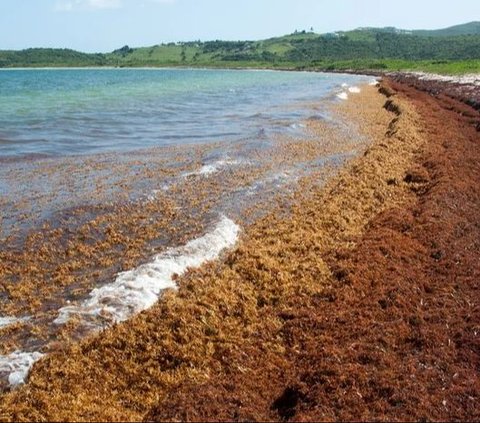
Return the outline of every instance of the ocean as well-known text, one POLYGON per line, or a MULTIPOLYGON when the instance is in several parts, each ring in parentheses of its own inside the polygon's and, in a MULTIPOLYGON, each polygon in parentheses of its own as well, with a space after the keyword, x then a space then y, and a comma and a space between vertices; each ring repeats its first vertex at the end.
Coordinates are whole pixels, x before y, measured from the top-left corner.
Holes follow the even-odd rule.
POLYGON ((291 128, 311 113, 308 106, 311 102, 323 100, 343 84, 354 84, 363 79, 357 76, 300 72, 164 69, 47 69, 43 70, 0 70, 0 157, 37 155, 54 156, 129 151, 147 147, 252 138, 291 128))

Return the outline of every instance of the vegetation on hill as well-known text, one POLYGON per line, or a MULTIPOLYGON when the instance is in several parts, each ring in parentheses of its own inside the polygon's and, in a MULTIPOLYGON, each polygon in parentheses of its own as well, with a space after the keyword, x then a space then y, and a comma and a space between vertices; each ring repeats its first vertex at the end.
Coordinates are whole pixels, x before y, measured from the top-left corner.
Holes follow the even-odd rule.
POLYGON ((0 51, 0 67, 36 67, 59 66, 106 66, 106 56, 103 54, 91 54, 83 53, 68 49, 51 49, 33 48, 20 51, 0 51))
POLYGON ((0 51, 0 67, 81 66, 113 66, 117 67, 162 66, 260 68, 339 70, 351 69, 356 70, 415 70, 419 69, 447 73, 480 72, 480 21, 467 24, 436 31, 409 31, 392 28, 362 28, 352 31, 318 35, 312 32, 302 31, 285 36, 259 41, 219 41, 172 43, 140 48, 133 48, 126 46, 107 54, 87 54, 65 49, 31 49, 20 51, 0 51))
POLYGON ((412 32, 416 35, 427 36, 450 36, 467 35, 480 34, 480 22, 476 21, 475 22, 465 23, 467 24, 458 25, 443 29, 437 30, 418 30, 412 32))

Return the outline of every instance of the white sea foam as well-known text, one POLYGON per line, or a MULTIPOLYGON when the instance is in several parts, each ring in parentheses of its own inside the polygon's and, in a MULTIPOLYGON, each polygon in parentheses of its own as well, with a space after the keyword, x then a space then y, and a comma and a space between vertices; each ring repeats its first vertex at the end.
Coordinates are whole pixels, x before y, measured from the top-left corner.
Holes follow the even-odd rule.
POLYGON ((4 327, 9 326, 13 324, 18 322, 18 319, 11 317, 0 317, 0 329, 4 327))
POLYGON ((337 94, 337 98, 341 99, 342 100, 348 100, 348 94, 346 92, 342 92, 337 94))
POLYGON ((348 89, 348 90, 350 93, 354 93, 357 94, 361 92, 361 89, 359 87, 353 86, 348 89))
POLYGON ((153 189, 147 196, 146 200, 147 202, 151 202, 155 201, 159 198, 160 194, 163 194, 169 191, 172 185, 171 183, 165 183, 161 185, 159 189, 153 189))
POLYGON ((290 128, 295 129, 304 128, 307 126, 301 123, 294 123, 290 125, 290 128))
POLYGON ((152 190, 150 194, 147 197, 147 201, 152 202, 158 199, 158 195, 163 191, 163 192, 169 189, 168 188, 168 187, 165 189, 164 190, 162 186, 162 190, 152 190))
MULTIPOLYGON (((162 291, 168 288, 175 288, 174 275, 182 275, 190 268, 199 266, 206 262, 217 258, 224 249, 233 247, 237 240, 240 229, 231 219, 223 217, 214 229, 200 238, 194 239, 182 247, 174 248, 156 256, 151 263, 146 264, 130 271, 120 273, 114 282, 92 291, 89 299, 78 305, 65 307, 59 310, 59 315, 55 322, 57 324, 65 324, 73 315, 83 319, 84 323, 93 325, 87 321, 100 317, 116 322, 124 321, 133 315, 152 306, 157 300, 162 291)), ((99 328, 98 324, 92 327, 99 328)))
POLYGON ((248 188, 247 195, 256 195, 258 191, 266 188, 267 187, 272 186, 276 188, 280 188, 286 184, 290 182, 294 182, 299 179, 299 175, 292 169, 291 170, 287 170, 273 174, 263 179, 257 181, 248 188))
POLYGON ((8 381, 10 386, 14 387, 24 383, 29 372, 34 363, 43 357, 43 354, 36 352, 25 352, 17 351, 8 355, 0 356, 0 375, 8 374, 8 381))
POLYGON ((367 84, 371 86, 376 86, 378 84, 378 80, 377 79, 373 79, 367 84))
POLYGON ((341 86, 343 88, 347 88, 349 85, 346 83, 342 83, 341 86))
POLYGON ((23 318, 7 317, 0 317, 0 329, 20 322, 25 321, 29 319, 28 317, 23 318))
POLYGON ((240 162, 236 160, 232 160, 227 158, 228 159, 222 159, 210 164, 203 165, 200 169, 190 172, 184 174, 183 177, 198 176, 205 176, 207 177, 222 170, 223 169, 230 166, 238 165, 240 162))
POLYGON ((214 164, 203 165, 198 171, 191 172, 193 173, 188 174, 188 176, 195 175, 199 175, 206 176, 210 175, 219 171, 220 166, 219 162, 214 164))
MULTIPOLYGON (((206 177, 215 174, 228 167, 238 165, 245 162, 238 160, 234 160, 227 158, 212 163, 203 165, 200 169, 191 172, 183 173, 180 178, 187 178, 195 176, 206 177)), ((165 183, 159 189, 155 189, 150 192, 146 197, 146 202, 151 202, 156 201, 161 193, 168 192, 171 187, 171 184, 165 183)))

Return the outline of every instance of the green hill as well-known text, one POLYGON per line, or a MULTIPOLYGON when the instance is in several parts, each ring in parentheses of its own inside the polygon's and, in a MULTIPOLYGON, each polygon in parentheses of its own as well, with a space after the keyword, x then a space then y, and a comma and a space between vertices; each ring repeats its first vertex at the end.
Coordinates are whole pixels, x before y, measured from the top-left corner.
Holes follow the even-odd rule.
POLYGON ((103 54, 91 54, 83 53, 68 49, 51 49, 34 48, 18 51, 4 50, 0 52, 0 67, 33 67, 86 66, 106 66, 106 56, 103 54))
POLYGON ((419 69, 449 73, 480 72, 480 22, 474 22, 436 31, 411 31, 392 28, 362 28, 352 31, 345 31, 321 35, 310 32, 302 31, 284 36, 258 41, 220 41, 173 43, 137 48, 126 46, 107 54, 86 54, 71 50, 49 49, 31 49, 20 51, 0 51, 0 67, 38 66, 109 66, 124 67, 147 66, 229 67, 242 68, 271 68, 341 70, 349 69, 362 70, 386 70, 419 69))
POLYGON ((374 28, 372 27, 359 28, 355 30, 346 32, 338 32, 341 34, 352 36, 352 37, 369 38, 373 35, 379 33, 387 33, 403 35, 411 35, 425 37, 451 37, 465 35, 480 35, 480 22, 476 21, 437 30, 414 30, 400 29, 393 27, 374 28))
POLYGON ((443 29, 437 30, 417 30, 413 31, 413 35, 426 36, 448 36, 471 35, 480 35, 480 22, 475 21, 472 22, 443 29))

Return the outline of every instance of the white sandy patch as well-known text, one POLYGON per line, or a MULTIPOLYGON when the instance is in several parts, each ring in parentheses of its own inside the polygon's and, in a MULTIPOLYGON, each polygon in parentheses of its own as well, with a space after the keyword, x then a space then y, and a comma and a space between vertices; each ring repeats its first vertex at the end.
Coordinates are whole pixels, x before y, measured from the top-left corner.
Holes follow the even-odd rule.
POLYGON ((224 160, 219 160, 213 163, 204 165, 198 170, 186 173, 183 175, 184 177, 197 176, 203 176, 207 177, 213 174, 217 173, 223 169, 231 166, 238 165, 240 162, 236 160, 226 159, 222 159, 224 160))

